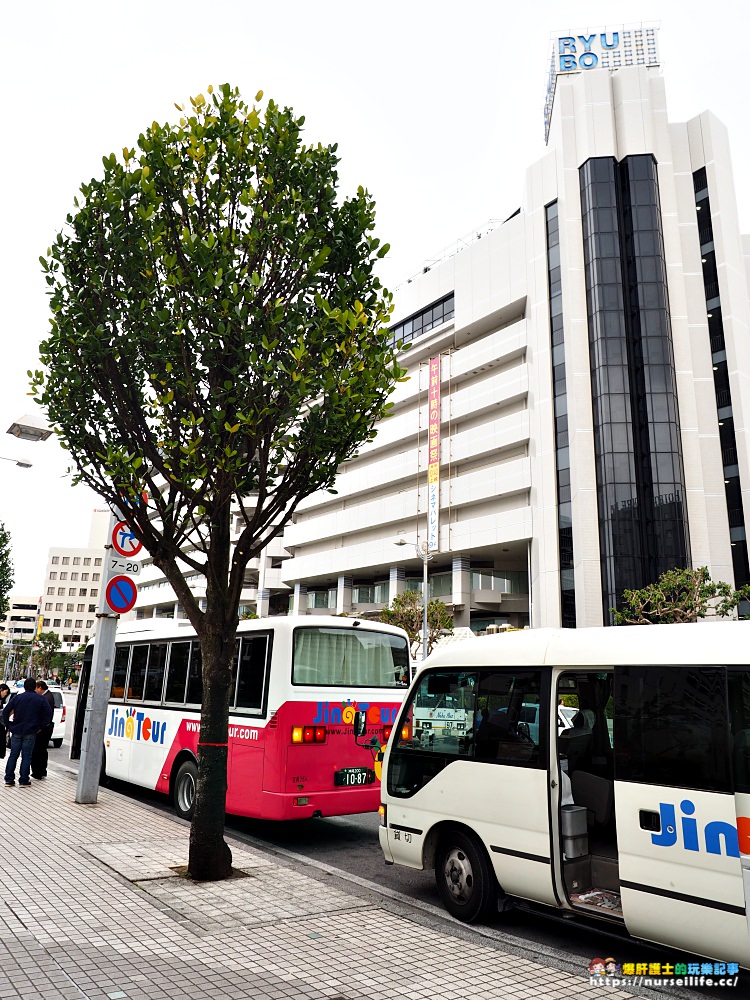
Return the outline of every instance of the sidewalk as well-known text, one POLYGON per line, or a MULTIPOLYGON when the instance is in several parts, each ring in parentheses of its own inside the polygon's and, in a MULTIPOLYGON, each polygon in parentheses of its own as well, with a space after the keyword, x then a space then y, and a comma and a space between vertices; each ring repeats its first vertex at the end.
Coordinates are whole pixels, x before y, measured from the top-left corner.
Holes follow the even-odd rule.
MULTIPOLYGON (((160 998, 290 1000, 433 1000, 525 1000, 532 997, 583 998, 601 996, 601 989, 589 985, 585 970, 578 977, 422 927, 347 892, 345 881, 323 884, 281 863, 275 857, 228 838, 239 875, 221 883, 191 883, 173 870, 187 863, 188 824, 104 788, 96 805, 75 805, 75 775, 51 761, 49 776, 29 789, 7 788, 0 790, 3 882, 0 916, 0 998, 22 997, 26 1000, 156 1000, 160 998)), ((609 987, 607 1000, 633 996, 609 987)))

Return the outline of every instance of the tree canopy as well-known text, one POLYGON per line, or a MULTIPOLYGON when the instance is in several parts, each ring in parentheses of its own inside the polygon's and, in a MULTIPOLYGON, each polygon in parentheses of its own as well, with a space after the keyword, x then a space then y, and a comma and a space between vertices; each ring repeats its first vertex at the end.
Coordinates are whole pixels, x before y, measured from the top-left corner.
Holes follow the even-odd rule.
POLYGON ((709 616, 727 617, 735 612, 742 600, 750 601, 750 586, 746 585, 736 590, 724 581, 713 582, 706 566, 697 568, 677 568, 664 572, 656 582, 642 589, 624 590, 622 610, 611 609, 615 625, 636 625, 665 623, 694 622, 709 616))
POLYGON ((318 489, 332 489, 338 466, 374 435, 374 424, 389 412, 388 395, 403 376, 389 332, 390 298, 373 269, 387 250, 374 235, 374 201, 365 189, 338 200, 337 146, 302 142, 304 119, 268 100, 264 108, 246 103, 228 83, 191 99, 176 125, 154 123, 139 136, 136 147, 103 156, 103 175, 84 184, 66 225, 41 260, 50 294, 51 329, 39 352, 43 368, 30 374, 33 392, 71 457, 75 480, 86 482, 114 508, 127 504, 130 527, 169 581, 201 641, 204 693, 196 804, 191 835, 190 874, 199 879, 230 874, 229 850, 216 851, 223 830, 229 685, 237 615, 246 565, 281 531, 302 499, 318 489), (205 608, 201 606, 185 576, 206 576, 205 608))
POLYGON ((9 609, 8 595, 12 589, 14 581, 10 535, 1 521, 0 524, 0 619, 4 619, 9 609))
MULTIPOLYGON (((421 593, 411 590, 407 590, 393 598, 389 608, 383 609, 379 617, 380 621, 402 628, 407 632, 413 657, 421 648, 423 625, 424 607, 421 593)), ((433 599, 428 602, 427 622, 428 626, 427 653, 429 655, 440 636, 453 631, 453 616, 443 602, 437 599, 433 599)))

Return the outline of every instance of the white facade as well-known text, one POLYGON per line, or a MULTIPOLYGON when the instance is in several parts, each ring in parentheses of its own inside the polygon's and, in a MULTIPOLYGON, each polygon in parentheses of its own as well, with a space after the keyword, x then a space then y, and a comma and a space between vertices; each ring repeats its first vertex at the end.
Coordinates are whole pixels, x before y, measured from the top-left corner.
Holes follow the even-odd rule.
MULTIPOLYGON (((421 578, 422 564, 411 547, 393 548, 397 535, 411 542, 425 538, 427 518, 427 360, 441 356, 440 545, 429 566, 434 592, 454 608, 456 624, 481 628, 490 623, 593 626, 607 622, 609 602, 603 566, 610 533, 621 530, 627 503, 628 530, 639 534, 644 566, 649 562, 646 504, 659 520, 668 502, 685 522, 685 564, 708 567, 714 580, 746 583, 747 552, 744 523, 750 477, 746 408, 750 405, 750 356, 748 278, 749 239, 740 236, 726 130, 709 112, 679 125, 668 121, 663 77, 657 67, 632 65, 557 76, 546 157, 529 168, 519 212, 455 256, 428 269, 396 292, 394 326, 426 314, 436 303, 452 315, 418 335, 403 356, 411 378, 394 393, 392 415, 379 426, 377 437, 340 470, 336 495, 318 493, 301 504, 283 539, 292 557, 284 566, 283 577, 295 590, 300 612, 312 593, 339 611, 372 612, 405 586, 405 577, 421 578), (583 223, 582 171, 594 159, 620 170, 635 162, 655 162, 667 300, 658 337, 666 353, 673 352, 674 405, 670 455, 684 480, 671 494, 615 479, 611 495, 600 478, 615 431, 596 421, 595 407, 614 402, 600 390, 612 368, 596 368, 596 287, 601 261, 585 260, 584 237, 598 209, 583 223), (555 430, 558 355, 552 346, 548 207, 557 205, 563 321, 566 431, 555 430), (573 558, 561 576, 560 467, 568 466, 573 558), (561 610, 561 585, 574 595, 573 623, 561 610), (717 311, 723 319, 722 340, 714 336, 717 311), (602 512, 603 496, 618 498, 602 512), (703 227, 709 213, 713 231, 703 227)), ((641 460, 660 451, 653 424, 642 428, 641 460)), ((624 246, 618 266, 640 268, 643 257, 624 246)), ((622 404, 633 409, 627 431, 635 435, 635 387, 622 404)), ((639 298, 632 323, 648 323, 647 304, 639 298)), ((628 225, 639 226, 636 201, 627 205, 628 225)), ((647 394, 653 392, 654 367, 646 373, 647 394)), ((608 557, 616 572, 619 557, 616 543, 608 557)), ((637 180, 627 197, 637 199, 637 180)), ((651 414, 649 394, 642 411, 651 414)))
POLYGON ((110 514, 108 509, 92 511, 88 546, 84 548, 66 546, 49 548, 47 563, 41 601, 41 610, 43 617, 42 631, 55 632, 61 639, 61 652, 73 652, 88 641, 95 631, 96 615, 104 569, 104 561, 110 514))

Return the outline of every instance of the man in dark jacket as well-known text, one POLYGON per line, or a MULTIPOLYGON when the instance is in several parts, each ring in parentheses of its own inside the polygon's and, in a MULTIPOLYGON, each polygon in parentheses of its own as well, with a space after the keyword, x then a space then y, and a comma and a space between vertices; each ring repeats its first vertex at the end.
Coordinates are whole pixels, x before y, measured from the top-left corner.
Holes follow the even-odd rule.
POLYGON ((9 686, 5 683, 0 683, 0 758, 4 758, 6 755, 7 742, 6 741, 6 730, 2 720, 2 712, 5 706, 11 698, 11 694, 9 686))
MULTIPOLYGON (((31 774, 34 779, 43 779, 47 776, 48 753, 48 746, 54 730, 53 720, 48 726, 41 728, 37 734, 31 760, 31 774)), ((37 679, 35 691, 46 699, 54 714, 55 703, 52 693, 43 679, 37 679)))
POLYGON ((18 695, 3 709, 2 718, 3 723, 11 732, 11 747, 5 771, 5 786, 15 786, 15 769, 19 754, 21 757, 19 787, 30 787, 30 766, 37 733, 52 722, 52 710, 46 699, 35 692, 36 682, 34 678, 27 678, 24 682, 24 692, 18 695))

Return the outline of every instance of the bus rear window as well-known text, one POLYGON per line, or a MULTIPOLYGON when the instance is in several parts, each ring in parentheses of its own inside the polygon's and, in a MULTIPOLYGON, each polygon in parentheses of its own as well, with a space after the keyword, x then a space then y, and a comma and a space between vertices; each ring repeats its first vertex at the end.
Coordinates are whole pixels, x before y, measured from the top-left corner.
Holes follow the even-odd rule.
POLYGON ((403 688, 409 679, 409 652, 405 637, 362 629, 345 629, 318 627, 304 627, 295 630, 292 675, 293 684, 329 686, 403 688))

